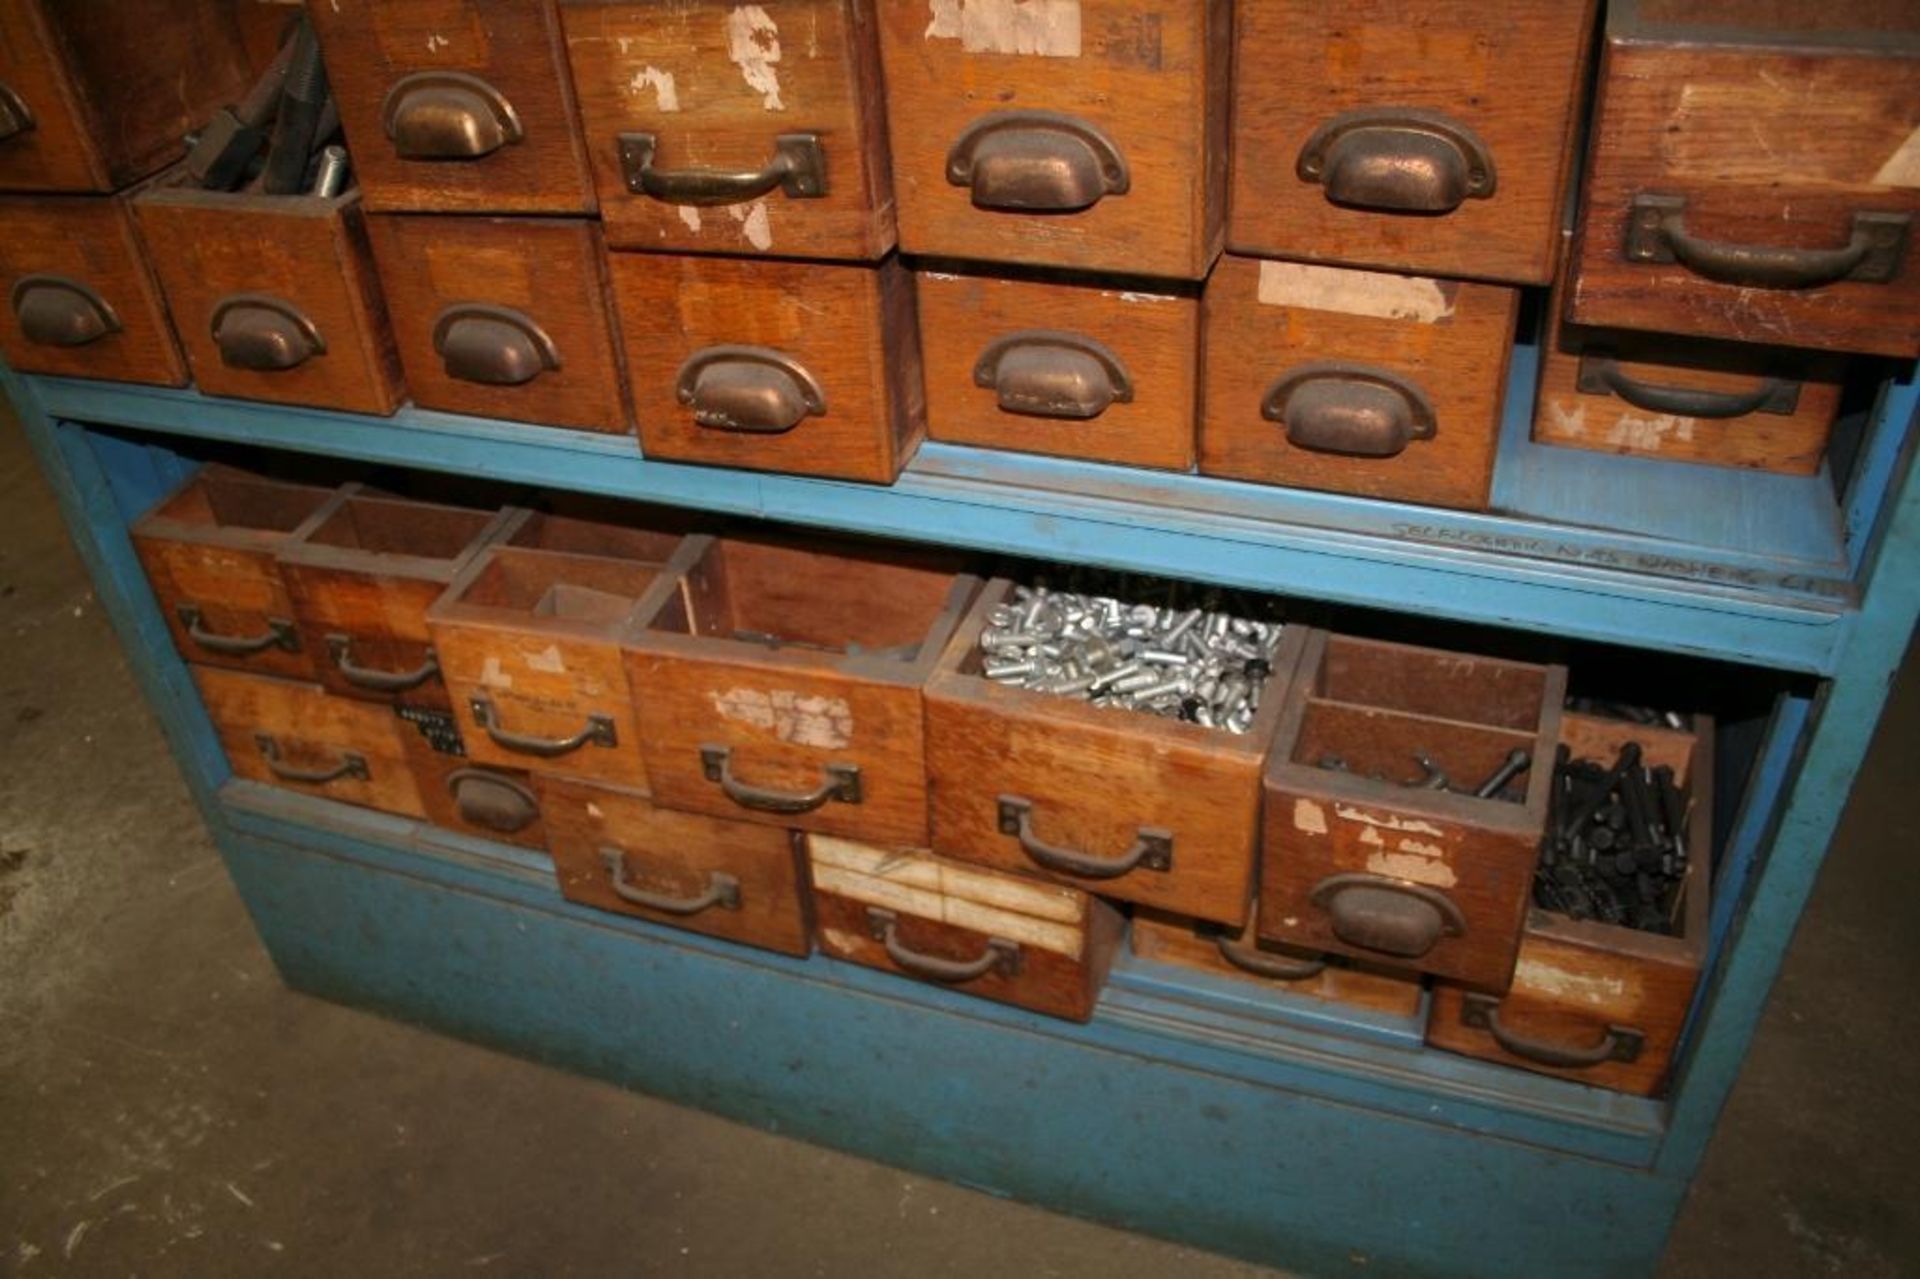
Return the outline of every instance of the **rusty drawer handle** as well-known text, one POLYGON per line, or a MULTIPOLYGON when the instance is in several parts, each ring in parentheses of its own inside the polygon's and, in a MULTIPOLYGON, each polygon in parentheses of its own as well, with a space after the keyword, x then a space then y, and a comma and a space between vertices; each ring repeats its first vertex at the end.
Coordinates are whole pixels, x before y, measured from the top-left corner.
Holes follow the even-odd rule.
POLYGON ((326 344, 314 323, 293 303, 273 295, 245 293, 225 296, 213 310, 209 327, 223 363, 232 368, 271 373, 293 370, 314 356, 326 354, 326 344))
POLYGON ((1470 992, 1464 994, 1460 1019, 1463 1026, 1486 1030, 1503 1050, 1513 1055, 1546 1066, 1567 1069, 1587 1068, 1610 1062, 1633 1062, 1640 1056, 1644 1042, 1644 1033, 1631 1027, 1609 1025, 1598 1043, 1586 1048, 1573 1048, 1524 1036, 1504 1027, 1499 1018, 1499 998, 1470 992))
POLYGON ((728 798, 741 807, 769 813, 798 814, 812 811, 831 801, 859 805, 863 798, 860 766, 851 764, 829 763, 823 766, 824 779, 814 790, 801 793, 774 790, 743 782, 734 776, 731 766, 731 747, 704 743, 699 749, 703 775, 708 781, 717 783, 728 798))
POLYGON ((461 819, 473 825, 505 834, 515 833, 527 827, 539 816, 538 799, 530 789, 508 777, 481 769, 461 768, 447 774, 445 783, 461 819))
POLYGON ((1132 402, 1133 390, 1126 368, 1111 350, 1092 338, 1055 330, 1023 330, 998 338, 983 351, 972 370, 976 386, 995 390, 1002 411, 1040 417, 1086 420, 1098 417, 1113 403, 1132 402))
POLYGON ((10 302, 24 336, 34 344, 68 348, 86 345, 124 328, 112 307, 90 286, 68 277, 46 274, 33 274, 20 277, 11 289, 10 302))
POLYGON ((617 134, 618 155, 625 184, 630 192, 673 205, 707 206, 737 204, 780 190, 792 199, 821 198, 827 194, 826 161, 820 135, 814 132, 784 133, 775 138, 772 158, 759 170, 737 172, 697 169, 668 172, 653 167, 659 138, 654 133, 632 132, 617 134))
POLYGON ((325 642, 336 670, 350 684, 373 691, 392 693, 406 691, 417 687, 438 674, 439 668, 436 656, 431 648, 427 648, 422 665, 410 671, 392 672, 359 666, 351 657, 351 636, 336 633, 325 636, 325 642))
POLYGON ((1787 290, 1812 289, 1840 282, 1887 283, 1899 275, 1910 230, 1910 214, 1859 210, 1852 215, 1849 242, 1837 249, 1809 249, 1756 246, 1709 240, 1691 235, 1685 225, 1686 197, 1640 194, 1632 202, 1625 240, 1625 257, 1635 263, 1679 263, 1705 279, 1734 286, 1787 290))
POLYGON ((1318 361, 1298 366, 1277 378, 1267 389, 1261 405, 1262 418, 1284 425, 1289 443, 1299 448, 1359 457, 1384 458, 1397 456, 1413 441, 1431 439, 1437 434, 1437 420, 1430 400, 1419 386, 1397 374, 1374 366, 1342 361, 1318 361))
POLYGON ((272 617, 266 619, 268 630, 265 634, 245 637, 223 636, 205 629, 202 609, 192 605, 179 605, 176 613, 189 638, 195 644, 212 652, 230 656, 249 656, 275 647, 288 652, 298 652, 300 648, 298 631, 291 619, 272 617))
POLYGON ((1303 182, 1323 184, 1329 203, 1377 211, 1432 214, 1451 212, 1468 199, 1487 199, 1496 192, 1497 178, 1491 151, 1472 129, 1442 113, 1416 108, 1367 108, 1343 113, 1323 123, 1307 140, 1296 159, 1296 174, 1303 182))
POLYGON ((826 396, 813 375, 797 360, 773 348, 745 345, 718 345, 702 349, 687 359, 677 372, 675 391, 678 402, 693 409, 696 424, 706 428, 756 434, 777 434, 792 429, 808 416, 827 413, 826 396))
POLYGON ((1115 879, 1138 869, 1167 872, 1172 870, 1173 833, 1160 828, 1140 827, 1134 843, 1125 853, 1113 858, 1103 858, 1047 843, 1032 828, 1032 801, 1020 796, 1002 794, 997 797, 997 820, 1000 833, 1016 838, 1029 858, 1037 864, 1054 872, 1090 879, 1115 879))
POLYGON ((1643 382, 1627 376, 1610 350, 1592 349, 1581 353, 1576 376, 1576 389, 1583 394, 1615 396, 1631 405, 1649 412, 1704 419, 1732 419, 1758 413, 1790 415, 1796 411, 1802 387, 1801 382, 1769 376, 1748 392, 1717 392, 1643 382))
POLYGON ((622 900, 659 912, 680 916, 690 916, 715 908, 738 911, 742 905, 737 877, 717 871, 710 872, 706 890, 693 897, 676 897, 654 893, 638 888, 627 878, 623 850, 610 846, 604 846, 598 851, 609 876, 609 886, 622 900))
POLYGON ((478 159, 524 139, 524 129, 510 102, 488 82, 466 73, 434 71, 404 76, 391 86, 382 106, 385 130, 400 158, 414 160, 453 161, 478 159))
POLYGON ((606 715, 588 714, 586 726, 570 737, 558 739, 533 736, 507 730, 500 725, 498 711, 489 698, 475 695, 468 700, 473 718, 495 744, 506 750, 546 758, 552 758, 571 753, 589 745, 611 748, 617 745, 616 728, 612 719, 606 715))
POLYGON ((1457 905, 1449 897, 1429 887, 1392 880, 1365 873, 1342 873, 1323 878, 1309 893, 1310 902, 1327 913, 1335 936, 1352 946, 1409 959, 1427 954, 1442 937, 1464 936, 1468 927, 1457 905))
POLYGON ((370 772, 365 757, 357 752, 344 752, 339 763, 335 767, 310 770, 296 768, 282 762, 279 746, 273 735, 263 732, 255 734, 255 743, 269 770, 280 779, 296 783, 322 785, 345 778, 351 778, 364 781, 370 780, 370 772))
POLYGON ((1308 980, 1321 974, 1327 967, 1326 959, 1305 959, 1280 956, 1259 949, 1255 946, 1241 943, 1223 934, 1216 939, 1219 953, 1226 962, 1239 969, 1261 977, 1285 981, 1308 980))
POLYGON ((432 343, 449 378, 490 386, 519 386, 562 366, 556 346, 542 327, 530 317, 512 308, 476 303, 459 303, 441 310, 432 329, 432 343))
POLYGON ((870 935, 882 942, 889 958, 905 972, 930 980, 955 984, 969 982, 996 970, 1009 977, 1017 975, 1021 966, 1021 949, 1017 943, 996 937, 988 937, 983 954, 971 961, 956 961, 915 951, 899 941, 897 934, 898 919, 893 911, 871 906, 866 909, 870 935))
POLYGON ((30 109, 14 90, 0 82, 0 143, 34 129, 36 122, 30 109))
POLYGON ((969 125, 954 143, 947 158, 946 178, 953 186, 970 187, 972 204, 981 209, 1015 212, 1075 212, 1089 208, 1108 195, 1126 195, 1130 189, 1130 170, 1117 145, 1101 129, 1080 118, 1048 111, 1009 111, 986 114, 969 125))

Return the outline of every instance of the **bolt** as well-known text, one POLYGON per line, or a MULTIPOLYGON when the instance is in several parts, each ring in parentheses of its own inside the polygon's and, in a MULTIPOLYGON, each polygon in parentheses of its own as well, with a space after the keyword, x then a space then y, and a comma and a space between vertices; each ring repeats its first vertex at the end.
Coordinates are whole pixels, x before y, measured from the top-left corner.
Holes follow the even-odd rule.
POLYGON ((1451 790, 1450 780, 1441 768, 1427 753, 1416 751, 1412 756, 1426 775, 1410 785, 1430 790, 1443 791, 1451 790))
POLYGON ((1531 754, 1527 749, 1516 747, 1510 751, 1502 764, 1472 792, 1478 798, 1491 798, 1499 794, 1514 777, 1531 766, 1531 754))

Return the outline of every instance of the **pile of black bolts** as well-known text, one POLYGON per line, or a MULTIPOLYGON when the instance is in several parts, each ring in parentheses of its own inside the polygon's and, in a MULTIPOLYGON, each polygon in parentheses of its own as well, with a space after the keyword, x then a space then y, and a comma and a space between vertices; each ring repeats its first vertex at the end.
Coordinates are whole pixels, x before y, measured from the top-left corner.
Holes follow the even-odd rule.
POLYGON ((1579 920, 1593 920, 1659 934, 1673 934, 1689 854, 1684 837, 1690 797, 1677 787, 1670 766, 1644 767, 1640 744, 1628 741, 1610 765, 1591 759, 1572 760, 1564 744, 1557 751, 1546 834, 1534 881, 1534 904, 1579 920))

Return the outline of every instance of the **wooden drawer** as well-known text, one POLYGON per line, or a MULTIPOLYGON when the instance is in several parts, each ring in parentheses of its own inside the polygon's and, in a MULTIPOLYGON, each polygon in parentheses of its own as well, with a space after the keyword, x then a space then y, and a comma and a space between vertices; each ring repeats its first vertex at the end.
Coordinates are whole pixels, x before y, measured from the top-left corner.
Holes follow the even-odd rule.
POLYGON ((1290 995, 1345 1004, 1393 1016, 1411 1018, 1419 1013, 1422 989, 1418 979, 1357 965, 1344 957, 1258 944, 1251 912, 1241 926, 1227 926, 1140 907, 1133 912, 1130 933, 1133 953, 1143 959, 1194 969, 1213 975, 1258 983, 1290 995))
POLYGON ((395 338, 411 397, 420 407, 600 432, 624 433, 632 427, 611 325, 604 253, 597 224, 586 220, 382 215, 369 218, 369 228, 395 338))
POLYGON ((1286 627, 1250 731, 1240 734, 1140 713, 1096 707, 1079 700, 993 682, 983 674, 980 640, 994 610, 1012 598, 1013 583, 996 578, 982 592, 927 685, 927 763, 933 798, 933 849, 946 857, 1057 879, 1107 896, 1223 923, 1240 923, 1250 897, 1259 832, 1260 772, 1304 638, 1304 628, 1286 627))
POLYGON ((394 412, 402 393, 399 365, 376 281, 357 190, 337 198, 245 195, 163 185, 134 201, 141 229, 199 390, 212 394, 385 415, 394 412))
POLYGON ((321 684, 334 694, 383 702, 449 709, 450 703, 429 636, 426 613, 457 573, 513 515, 373 496, 351 484, 279 551, 281 570, 291 594, 303 649, 313 656, 321 684))
POLYGON ((420 817, 424 812, 399 738, 399 723, 389 707, 329 696, 319 685, 206 667, 194 667, 193 676, 236 776, 403 816, 420 817))
POLYGON ((594 203, 552 0, 330 0, 307 6, 322 46, 368 209, 384 211, 517 212, 563 213, 591 211, 594 203))
POLYGON ((302 526, 328 503, 331 490, 270 480, 222 466, 206 465, 132 525, 131 539, 179 650, 188 661, 310 681, 316 678, 314 654, 301 640, 292 600, 276 557, 302 526))
POLYGON ((428 612, 428 629, 468 752, 476 762, 505 768, 538 769, 645 789, 637 723, 618 644, 632 615, 651 616, 677 593, 668 565, 680 540, 670 527, 648 527, 639 507, 633 527, 606 526, 523 512, 488 549, 470 560, 428 612))
POLYGON ((1395 969, 1434 973, 1490 990, 1505 989, 1512 967, 1546 817, 1566 670, 1314 632, 1307 642, 1267 768, 1258 936, 1264 942, 1352 956, 1395 969), (1518 799, 1473 795, 1518 750, 1542 764, 1523 772, 1507 792, 1518 799), (1463 793, 1421 788, 1424 753, 1463 793))
POLYGON ((916 449, 924 429, 924 397, 911 274, 894 258, 876 267, 709 257, 611 254, 618 311, 643 452, 658 458, 891 483, 916 449))
POLYGON ((1594 0, 1382 0, 1331 6, 1311 0, 1258 0, 1238 5, 1230 246, 1235 252, 1543 285, 1552 279, 1575 129, 1579 124, 1594 0))
POLYGON ((792 955, 810 954, 812 926, 802 851, 796 833, 764 825, 676 811, 655 805, 645 793, 542 774, 536 782, 547 817, 550 848, 560 889, 566 898, 589 906, 792 955))
POLYGON ((1611 4, 1575 254, 1569 318, 1580 323, 1912 358, 1920 348, 1920 82, 1920 8, 1864 0, 1793 6, 1754 0, 1627 0, 1611 4))
POLYGON ((1089 1020, 1124 926, 1115 909, 1087 892, 970 866, 918 851, 896 851, 814 834, 807 839, 821 949, 831 956, 1062 1018, 1089 1020))
POLYGON ((564 0, 561 13, 608 241, 616 247, 863 260, 879 259, 895 245, 895 226, 871 5, 861 0, 787 0, 762 6, 693 0, 671 4, 564 0))
POLYGON ((1628 740, 1640 742, 1647 767, 1673 767, 1677 785, 1692 792, 1686 845, 1691 852, 1674 935, 1656 934, 1530 907, 1511 988, 1498 999, 1445 984, 1436 984, 1427 1034, 1428 1043, 1456 1052, 1647 1096, 1663 1088, 1702 968, 1710 917, 1713 764, 1711 723, 1697 719, 1695 734, 1570 715, 1563 717, 1561 737, 1575 757, 1613 759, 1628 740))
POLYGON ((252 79, 230 0, 129 0, 84 4, 66 0, 0 0, 0 190, 113 192, 150 174, 180 155, 180 138, 215 109, 242 97, 252 79))
POLYGON ((1224 221, 1229 23, 1227 0, 1043 0, 1022 6, 995 0, 960 3, 878 0, 902 249, 909 253, 1201 279, 1219 251, 1224 221))
POLYGON ((1193 466, 1198 404, 1199 308, 1197 291, 1037 275, 1009 278, 942 271, 922 270, 916 281, 921 331, 941 335, 924 349, 929 437, 941 441, 1162 469, 1189 470, 1193 466))
POLYGON ((478 766, 465 756, 439 748, 449 740, 458 744, 462 739, 451 713, 402 708, 400 733, 427 820, 438 827, 478 838, 505 842, 544 852, 547 848, 548 837, 541 798, 528 771, 478 766))
POLYGON ((181 386, 187 381, 186 368, 165 313, 159 287, 147 265, 130 210, 122 197, 0 197, 0 288, 9 303, 0 324, 0 352, 16 371, 181 386))
POLYGON ((1484 509, 1488 504, 1519 291, 1496 285, 1385 274, 1229 256, 1218 266, 1205 292, 1204 383, 1199 467, 1203 474, 1468 509, 1484 509))
POLYGON ((957 572, 957 555, 836 539, 692 538, 677 558, 677 582, 629 634, 628 671, 640 708, 647 773, 655 799, 669 807, 907 846, 927 843, 927 770, 923 748, 922 685, 979 584, 957 572))

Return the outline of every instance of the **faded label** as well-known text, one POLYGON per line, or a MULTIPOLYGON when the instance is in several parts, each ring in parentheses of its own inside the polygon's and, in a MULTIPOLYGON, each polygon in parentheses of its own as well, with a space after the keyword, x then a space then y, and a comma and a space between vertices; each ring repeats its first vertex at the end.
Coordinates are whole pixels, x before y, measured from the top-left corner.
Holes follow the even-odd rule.
POLYGON ((1920 128, 1916 128, 1907 137, 1903 143, 1884 163, 1873 179, 1876 185, 1911 188, 1920 187, 1920 128))
POLYGON ((1082 34, 1080 0, 929 0, 930 20, 924 34, 926 39, 958 39, 965 52, 1078 58, 1081 54, 1082 34))
POLYGON ((1293 822, 1296 829, 1308 834, 1319 835, 1326 835, 1329 829, 1326 820, 1325 813, 1320 805, 1304 798, 1296 798, 1294 805, 1293 822))
POLYGON ((790 690, 765 690, 738 688, 711 695, 715 711, 724 718, 772 732, 779 741, 823 749, 840 749, 849 745, 855 727, 850 707, 844 699, 800 694, 790 690))
POLYGON ((777 25, 760 5, 740 5, 731 10, 726 21, 728 57, 738 68, 748 86, 762 95, 762 106, 769 111, 784 110, 776 66, 781 60, 781 48, 777 25))
POLYGON ((564 674, 567 668, 558 646, 550 645, 543 650, 523 653, 523 662, 528 669, 547 673, 564 674))
POLYGON ((627 86, 629 96, 642 96, 650 89, 654 95, 658 111, 664 112, 678 112, 680 108, 675 80, 671 73, 650 65, 634 73, 627 86))
POLYGON ((1550 994, 1560 999, 1605 1008, 1617 1006, 1621 1001, 1638 996, 1638 982, 1631 985, 1618 975, 1575 972, 1534 958, 1522 957, 1516 966, 1513 985, 1550 994))
POLYGON ((503 670, 498 657, 494 655, 488 655, 484 660, 478 681, 487 687, 505 689, 510 689, 513 685, 513 678, 503 670))
POLYGON ((1366 869, 1371 873, 1441 888, 1452 888, 1458 883, 1455 871, 1443 861, 1414 852, 1396 852, 1383 850, 1369 854, 1366 860, 1366 869))
POLYGON ((1439 826, 1424 820, 1396 815, 1381 815, 1366 812, 1350 805, 1336 805, 1336 814, 1343 820, 1391 831, 1415 833, 1443 837, 1445 833, 1439 826))
POLYGON ((1437 323, 1453 315, 1457 284, 1430 279, 1267 260, 1261 262, 1257 296, 1259 303, 1429 324, 1437 323))
POLYGON ((728 214, 740 225, 743 236, 752 247, 763 252, 771 249, 773 242, 767 203, 763 200, 756 200, 750 205, 732 205, 727 208, 728 214))
POLYGON ((698 206, 676 206, 676 212, 683 223, 692 233, 699 233, 702 229, 702 218, 698 206))

